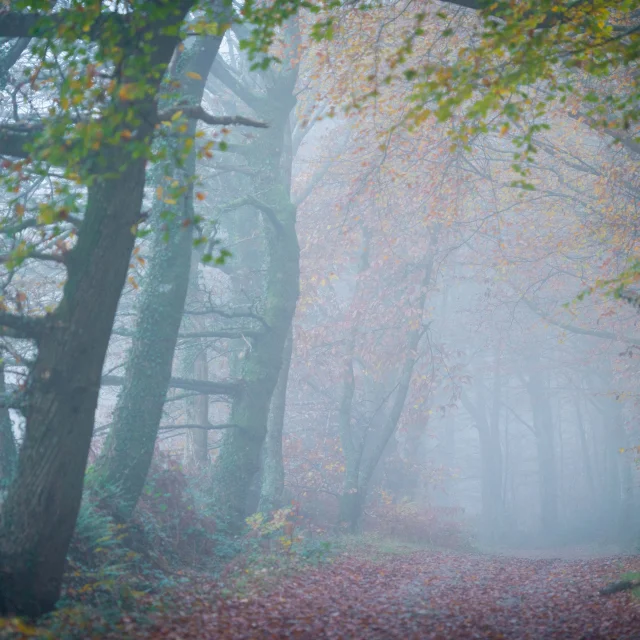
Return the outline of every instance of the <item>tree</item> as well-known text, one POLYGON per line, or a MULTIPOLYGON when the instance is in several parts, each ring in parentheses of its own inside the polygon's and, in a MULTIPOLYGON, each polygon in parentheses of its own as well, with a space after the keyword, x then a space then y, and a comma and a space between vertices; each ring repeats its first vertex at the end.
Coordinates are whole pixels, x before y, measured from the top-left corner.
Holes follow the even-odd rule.
MULTIPOLYGON (((27 422, 16 475, 3 506, 0 528, 0 610, 33 615, 49 610, 57 600, 66 552, 78 510, 104 360, 119 297, 128 271, 138 227, 145 219, 142 209, 147 161, 163 159, 151 143, 156 132, 170 134, 181 108, 159 111, 157 100, 166 69, 182 36, 182 26, 194 4, 187 1, 181 3, 145 2, 117 11, 82 3, 51 13, 48 1, 5 12, 0 16, 0 36, 20 39, 4 62, 27 50, 25 39, 35 36, 29 55, 30 89, 40 101, 25 101, 24 113, 14 110, 11 121, 0 127, 0 153, 15 158, 6 162, 12 215, 4 221, 3 233, 13 240, 2 262, 12 277, 33 259, 59 266, 58 282, 64 282, 63 295, 25 313, 24 294, 5 288, 5 303, 0 323, 4 337, 30 341, 37 351, 23 393, 13 402, 23 413, 27 422), (39 177, 48 175, 52 166, 61 168, 52 198, 37 190, 39 177), (43 105, 43 109, 30 110, 33 104, 43 105)), ((226 124, 198 108, 184 114, 190 121, 201 119, 214 124, 226 124)), ((210 30, 205 12, 191 28, 210 30)))

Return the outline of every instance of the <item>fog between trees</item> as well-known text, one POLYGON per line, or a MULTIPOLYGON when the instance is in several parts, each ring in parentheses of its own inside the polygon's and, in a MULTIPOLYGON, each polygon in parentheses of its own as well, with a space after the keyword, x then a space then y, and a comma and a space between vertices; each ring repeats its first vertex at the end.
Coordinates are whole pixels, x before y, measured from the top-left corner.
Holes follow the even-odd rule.
POLYGON ((245 17, 222 1, 203 6, 180 2, 18 4, 0 16, 2 200, 1 255, 2 407, 0 411, 0 613, 38 615, 55 608, 79 513, 100 513, 116 526, 159 531, 171 544, 201 527, 208 537, 191 545, 189 563, 205 563, 252 532, 260 538, 283 532, 287 550, 304 539, 373 531, 412 543, 467 546, 510 553, 553 548, 632 549, 640 537, 637 264, 638 245, 637 6, 613 11, 599 2, 580 14, 531 5, 478 10, 472 3, 387 3, 360 9, 351 4, 326 8, 332 25, 294 4, 282 11, 246 4, 245 17), (154 503, 163 472, 180 484, 198 521, 184 527, 180 508, 154 503), (577 53, 568 46, 577 32, 588 43, 577 53))

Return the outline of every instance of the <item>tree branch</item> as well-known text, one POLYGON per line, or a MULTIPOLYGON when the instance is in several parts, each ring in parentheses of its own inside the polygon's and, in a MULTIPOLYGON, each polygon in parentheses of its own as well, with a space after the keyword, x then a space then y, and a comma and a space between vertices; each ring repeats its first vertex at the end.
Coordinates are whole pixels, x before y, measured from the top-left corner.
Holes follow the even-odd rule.
POLYGON ((240 82, 233 74, 229 68, 218 55, 211 69, 211 74, 221 82, 233 93, 245 103, 249 107, 255 111, 259 110, 262 101, 261 97, 253 93, 240 82))
POLYGON ((178 106, 158 113, 158 122, 170 121, 177 113, 181 113, 191 119, 199 120, 207 124, 212 125, 233 126, 233 125, 254 127, 257 128, 268 128, 268 124, 264 122, 241 116, 215 116, 209 113, 201 106, 187 106, 178 106))
POLYGON ((208 425, 193 424, 162 425, 158 429, 164 431, 170 431, 186 429, 196 429, 208 431, 215 430, 222 430, 236 428, 243 428, 239 425, 230 423, 224 423, 215 425, 207 424, 208 425))
POLYGON ((32 144, 36 136, 42 129, 42 125, 23 125, 19 127, 8 125, 0 126, 0 154, 17 158, 24 158, 28 157, 27 147, 32 144))
POLYGON ((181 333, 178 335, 179 339, 217 338, 225 339, 256 338, 260 336, 260 332, 254 330, 233 329, 229 330, 206 330, 193 332, 181 333))
MULTIPOLYGON (((239 394, 242 389, 242 383, 239 381, 211 381, 181 378, 177 378, 171 377, 169 384, 169 388, 174 388, 197 392, 202 395, 220 395, 233 397, 239 394)), ((125 377, 109 375, 104 375, 101 381, 101 386, 123 386, 125 377)))
POLYGON ((0 312, 0 335, 20 339, 32 339, 37 340, 41 335, 45 327, 45 321, 44 317, 33 317, 23 316, 7 312, 0 312))
POLYGON ((523 302, 537 315, 549 323, 569 332, 576 334, 583 335, 632 344, 636 345, 640 345, 640 338, 636 338, 632 336, 620 335, 608 331, 584 329, 571 324, 561 322, 553 319, 536 306, 533 302, 523 297, 523 302))
MULTIPOLYGON (((42 13, 27 13, 10 11, 0 14, 0 37, 8 38, 51 37, 55 35, 55 29, 60 25, 77 23, 77 12, 73 10, 64 10, 49 15, 42 13)), ((78 40, 88 36, 94 40, 102 33, 105 28, 113 29, 114 28, 121 29, 126 26, 129 21, 129 17, 123 14, 112 12, 107 12, 99 15, 86 32, 78 30, 78 40)))
POLYGON ((227 319, 233 319, 242 318, 253 319, 261 323, 266 328, 270 328, 263 317, 249 310, 239 310, 237 309, 228 311, 215 307, 210 308, 206 308, 201 311, 185 311, 183 315, 192 315, 196 316, 211 315, 217 315, 227 319))

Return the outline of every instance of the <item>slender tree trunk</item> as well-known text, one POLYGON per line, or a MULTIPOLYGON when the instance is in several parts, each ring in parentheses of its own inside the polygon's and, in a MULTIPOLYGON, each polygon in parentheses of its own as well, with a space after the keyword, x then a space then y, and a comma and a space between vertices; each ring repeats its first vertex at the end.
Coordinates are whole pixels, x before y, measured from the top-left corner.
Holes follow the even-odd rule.
POLYGON ((286 404, 287 385, 293 349, 293 333, 291 327, 286 340, 283 356, 283 362, 274 393, 272 398, 263 458, 263 471, 259 511, 268 514, 281 507, 285 475, 283 457, 283 432, 286 404))
POLYGON ((597 494, 592 465, 586 434, 584 422, 580 405, 580 397, 575 397, 576 423, 580 445, 581 455, 589 494, 592 500, 596 498, 597 494))
POLYGON ((558 524, 558 499, 556 459, 552 416, 548 385, 544 381, 543 374, 537 361, 531 371, 527 387, 531 400, 533 416, 533 425, 535 430, 540 480, 541 522, 544 533, 551 534, 557 530, 558 524))
MULTIPOLYGON (((179 183, 176 205, 167 206, 162 180, 156 180, 161 192, 155 199, 153 215, 156 229, 151 256, 140 299, 135 330, 128 356, 123 384, 114 413, 113 424, 96 468, 99 489, 113 512, 122 520, 129 519, 142 492, 151 462, 172 370, 173 359, 189 283, 194 226, 193 193, 196 159, 193 149, 181 167, 170 157, 164 166, 159 167, 158 179, 166 174, 179 183), (166 210, 172 211, 173 216, 166 216, 166 210)), ((177 76, 183 85, 183 97, 199 106, 207 77, 220 45, 221 37, 203 37, 177 61, 177 76)), ((185 136, 194 139, 197 122, 191 119, 185 136)))
MULTIPOLYGON (((351 530, 358 530, 372 478, 391 437, 395 434, 409 391, 414 368, 418 357, 418 347, 424 331, 420 326, 409 331, 406 346, 406 356, 393 399, 393 402, 369 451, 364 451, 365 443, 364 439, 354 458, 358 465, 349 466, 350 456, 345 455, 347 467, 343 496, 341 500, 340 517, 342 522, 347 522, 351 530), (356 483, 354 488, 354 478, 356 483)), ((438 226, 432 231, 430 251, 425 262, 421 291, 416 308, 421 320, 424 312, 424 307, 430 287, 440 229, 438 226)), ((343 447, 348 440, 343 440, 343 447)))
POLYGON ((487 408, 483 385, 476 372, 475 395, 475 402, 472 402, 464 391, 461 397, 462 403, 475 422, 478 430, 480 444, 482 515, 483 529, 486 535, 493 540, 502 520, 502 453, 500 445, 499 432, 487 417, 487 408))
MULTIPOLYGON (((208 445, 208 429, 187 429, 185 447, 185 466, 198 470, 205 470, 210 464, 208 445)), ((206 428, 209 424, 209 396, 204 394, 187 399, 187 413, 189 417, 188 423, 201 425, 206 428)), ((193 359, 193 377, 198 380, 208 380, 208 370, 207 351, 203 341, 198 340, 194 346, 196 353, 193 359)))

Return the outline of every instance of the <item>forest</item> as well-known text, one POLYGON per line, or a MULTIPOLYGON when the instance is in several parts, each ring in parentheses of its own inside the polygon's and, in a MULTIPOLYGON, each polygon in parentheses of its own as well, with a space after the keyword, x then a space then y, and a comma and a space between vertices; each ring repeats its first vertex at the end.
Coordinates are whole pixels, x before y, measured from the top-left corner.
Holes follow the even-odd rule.
POLYGON ((0 17, 0 638, 345 639, 635 639, 640 633, 640 0, 3 0, 0 17))

